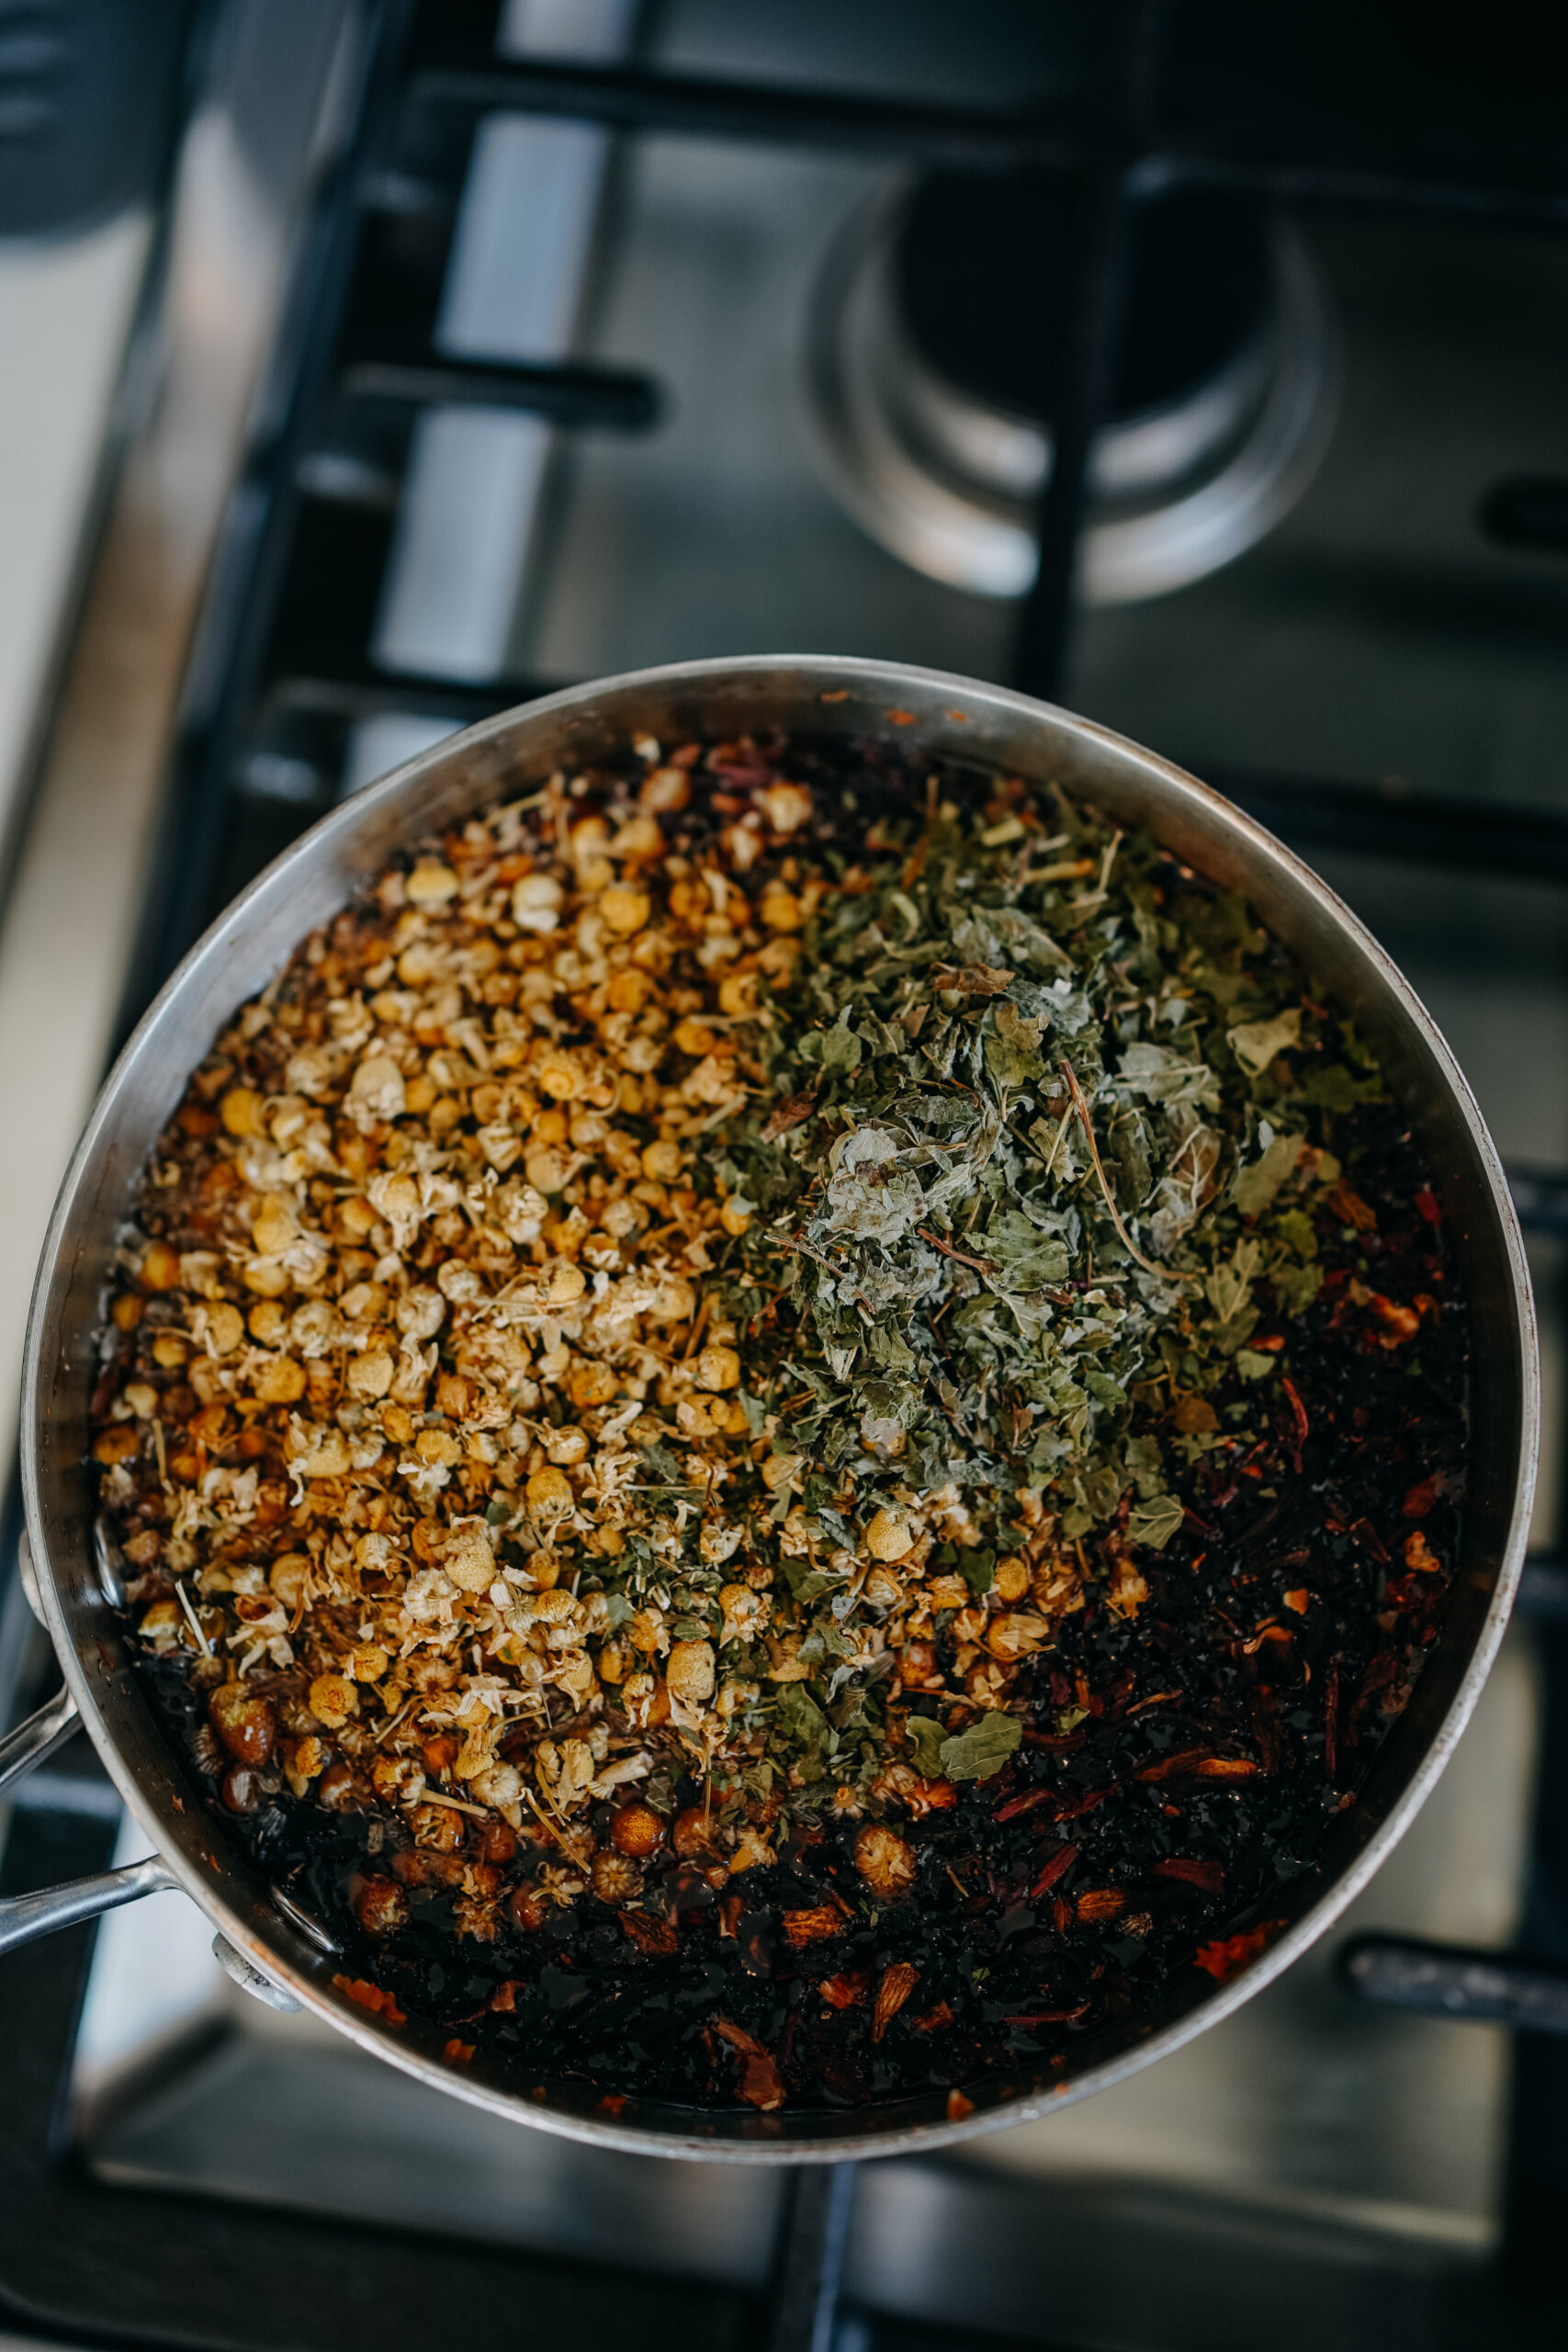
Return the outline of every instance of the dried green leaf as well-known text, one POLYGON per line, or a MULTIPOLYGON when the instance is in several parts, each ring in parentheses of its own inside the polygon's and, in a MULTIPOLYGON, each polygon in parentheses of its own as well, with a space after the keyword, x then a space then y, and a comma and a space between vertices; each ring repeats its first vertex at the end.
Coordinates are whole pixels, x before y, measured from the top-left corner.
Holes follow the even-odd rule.
POLYGON ((992 1709, 984 1713, 960 1734, 943 1740, 939 1750, 942 1773, 953 1781, 986 1779, 998 1772, 1020 1746, 1022 1725, 1017 1718, 992 1709))
POLYGON ((1295 1167, 1307 1139, 1301 1132, 1275 1136, 1258 1159, 1237 1170, 1231 1193, 1237 1207, 1247 1216, 1256 1216, 1269 1206, 1295 1167))
POLYGON ((1171 1494, 1161 1494, 1137 1505, 1129 1515, 1125 1530, 1127 1541, 1161 1551, 1182 1524, 1184 1514, 1182 1504, 1171 1494))
POLYGON ((1280 1053, 1293 1049, 1299 1045, 1302 1011, 1298 1005, 1269 1019, 1237 1025, 1227 1032, 1227 1041, 1238 1061, 1250 1077, 1261 1076, 1280 1053))
POLYGON ((932 1716, 913 1714, 908 1718, 906 1728, 915 1753, 918 1768, 923 1776, 933 1779, 942 1771, 942 1750, 945 1736, 940 1723, 932 1716))

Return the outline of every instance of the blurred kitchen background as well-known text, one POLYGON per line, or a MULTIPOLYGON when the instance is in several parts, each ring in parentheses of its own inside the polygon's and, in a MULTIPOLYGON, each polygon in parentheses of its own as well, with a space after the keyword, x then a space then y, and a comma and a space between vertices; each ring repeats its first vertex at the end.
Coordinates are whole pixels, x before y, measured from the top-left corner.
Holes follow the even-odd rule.
MULTIPOLYGON (((1235 2018, 1121 2090, 945 2159, 865 2165, 813 2214, 781 2176, 602 2155, 486 2120, 235 1989, 185 1898, 165 1894, 0 1962, 0 2326, 30 2342, 397 2351, 468 2333, 833 2352, 1028 2345, 1075 2352, 1522 2347, 1563 2340, 1568 2155, 1568 1966, 1567 1573, 1560 1564, 1562 1242, 1568 1217, 1568 71, 1543 12, 1201 0, 0 0, 0 1411, 12 1426, 29 1278, 56 1184, 109 1054, 174 962, 245 879, 326 808, 446 731, 558 684, 691 655, 794 650, 879 654, 1021 684, 1128 732, 1235 795, 1317 864, 1409 971, 1459 1053, 1511 1170, 1540 1284, 1549 1445, 1526 1604, 1458 1758, 1402 1849, 1323 1948, 1235 2018), (1337 1970, 1347 1939, 1367 1929, 1435 1945, 1423 2015, 1359 2000, 1337 1970), (1453 1946, 1496 1955, 1485 1981, 1443 1956, 1453 1946)), ((0 1805, 6 1892, 142 1851, 83 1741, 0 1805)), ((48 1694, 51 1667, 15 1573, 15 1498, 0 1571, 0 1728, 48 1694)))

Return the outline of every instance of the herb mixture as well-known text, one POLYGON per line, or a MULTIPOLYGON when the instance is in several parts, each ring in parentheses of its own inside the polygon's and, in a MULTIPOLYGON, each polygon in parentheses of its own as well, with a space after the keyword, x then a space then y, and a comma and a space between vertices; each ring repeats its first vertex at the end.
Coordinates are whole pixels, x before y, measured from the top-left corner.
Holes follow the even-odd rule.
POLYGON ((485 2042, 604 2092, 774 2108, 964 2087, 998 2067, 1042 2067, 1183 1968, 1226 1975, 1267 1942, 1279 1883, 1310 1863, 1436 1637, 1455 1555, 1464 1455, 1464 1310, 1446 1274, 1439 1213, 1366 1049, 1235 898, 1054 788, 905 761, 895 748, 743 741, 665 751, 644 738, 615 767, 548 785, 414 854, 298 956, 217 1041, 153 1158, 109 1320, 94 1444, 143 1662, 213 1804, 265 1873, 337 1937, 344 1994, 398 2023, 411 2008, 451 2030, 454 2064, 485 2042))

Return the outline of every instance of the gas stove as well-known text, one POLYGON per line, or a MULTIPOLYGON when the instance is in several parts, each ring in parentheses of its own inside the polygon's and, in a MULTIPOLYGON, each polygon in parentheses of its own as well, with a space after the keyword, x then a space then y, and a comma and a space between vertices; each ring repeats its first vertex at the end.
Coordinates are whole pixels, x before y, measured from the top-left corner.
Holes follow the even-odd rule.
MULTIPOLYGON (((1562 1238, 1568 1230, 1568 982, 1559 942, 1568 862, 1568 570, 1560 315, 1568 292, 1568 182, 1540 96, 1482 64, 1391 113, 1373 47, 1352 102, 1326 69, 1338 36, 1321 9, 1259 27, 1235 8, 1031 11, 1006 5, 596 0, 229 0, 216 10, 115 413, 108 495, 64 656, 0 940, 0 1038, 17 1041, 12 1230, 0 1255, 0 1369, 13 1385, 26 1280, 51 1189, 108 1046, 221 903, 318 813, 441 734, 555 684, 691 655, 805 648, 911 660, 1043 691, 1187 763, 1303 847, 1404 964, 1456 1046, 1511 1168, 1539 1280, 1550 1400, 1562 1390, 1562 1238)), ((1322 1948, 1237 2016, 1131 2084, 953 2156, 785 2175, 608 2155, 504 2126, 416 2086, 231 1984, 185 1898, 165 1894, 0 1962, 6 2102, 0 2120, 0 2318, 84 2342, 335 2347, 348 2328, 395 2351, 460 2326, 635 2331, 640 2344, 1220 2352, 1241 2344, 1526 2347, 1562 2334, 1555 2228, 1568 2140, 1564 1702, 1568 1605, 1552 1442, 1522 1614, 1450 1771, 1395 1857, 1322 1948)), ((92 1757, 69 1747, 17 1788, 3 1826, 7 1892, 139 1851, 92 1757)), ((48 1693, 51 1662, 13 1576, 0 1614, 0 1705, 9 1719, 48 1693)))

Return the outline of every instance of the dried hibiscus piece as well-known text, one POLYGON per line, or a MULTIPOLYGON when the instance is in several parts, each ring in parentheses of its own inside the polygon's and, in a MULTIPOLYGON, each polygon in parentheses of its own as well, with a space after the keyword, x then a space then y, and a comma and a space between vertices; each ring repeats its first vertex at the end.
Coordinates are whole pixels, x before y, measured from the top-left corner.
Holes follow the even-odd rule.
POLYGON ((1055 1802, 1056 1792, 1044 1787, 1034 1787, 1010 1799, 997 1808, 994 1817, 998 1824, 1005 1823, 1042 1805, 1055 1802))
POLYGON ((1265 1949, 1269 1940, 1269 1929, 1258 1927, 1210 1942, 1200 1949, 1194 1956, 1194 1964, 1220 1983, 1225 1983, 1265 1949))
POLYGON ((842 1934, 845 1925, 843 1915, 832 1904, 824 1904, 813 1907, 784 1911, 781 1922, 785 1939, 793 1951, 800 1951, 815 1942, 827 1940, 842 1934))
POLYGON ((1138 1770, 1134 1777, 1140 1781, 1156 1783, 1175 1778, 1190 1777, 1222 1781, 1242 1781, 1258 1775, 1259 1766, 1250 1759, 1220 1756, 1203 1749, 1189 1749, 1173 1753, 1138 1770))
POLYGON ((873 2039, 876 2043, 881 2041, 891 2020, 909 1998, 919 1978, 919 1971, 908 1962, 897 1962, 886 1969, 878 1986, 874 2002, 873 2039))
POLYGON ((870 1982, 871 1973, 868 1969, 854 1972, 841 1973, 823 1980, 818 1987, 818 1993, 832 2007, 842 2010, 858 2005, 863 1998, 870 1982))
POLYGON ((761 2043, 741 2027, 720 2014, 712 2018, 713 2029, 737 2054, 740 2063, 739 2098, 765 2112, 774 2110, 784 2104, 784 2088, 776 2062, 761 2043))
POLYGON ((1060 1847, 1045 1864, 1029 1889, 1029 1899, 1037 1901, 1063 1878, 1078 1856, 1081 1848, 1077 1844, 1070 1843, 1060 1847))
POLYGON ((1299 1476, 1303 1468, 1303 1452, 1310 1431, 1309 1418, 1296 1385, 1289 1376, 1281 1376, 1280 1386, 1291 1408, 1293 1424, 1293 1438, 1289 1442, 1292 1466, 1299 1476))
POLYGON ((368 1980, 350 1977, 344 1974, 333 1974, 333 1983, 348 1999, 373 2014, 380 2015, 390 2025, 397 2027, 406 2023, 406 2015, 391 1994, 368 1980))
POLYGON ((1168 1857, 1156 1862, 1155 1875, 1186 1883, 1207 1893, 1217 1894, 1223 1893, 1225 1882, 1224 1867, 1216 1860, 1191 1857, 1168 1857))
POLYGON ((625 1935, 645 1954, 657 1957, 672 1957, 680 1947, 678 1931, 672 1920, 655 1917, 644 1911, 621 1910, 616 1915, 625 1935))
POLYGON ((1096 1810, 1117 1792, 1117 1784, 1113 1783, 1087 1792, 1081 1797, 1075 1800, 1059 1802, 1055 1810, 1053 1819, 1058 1823, 1078 1819, 1096 1810))

